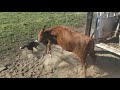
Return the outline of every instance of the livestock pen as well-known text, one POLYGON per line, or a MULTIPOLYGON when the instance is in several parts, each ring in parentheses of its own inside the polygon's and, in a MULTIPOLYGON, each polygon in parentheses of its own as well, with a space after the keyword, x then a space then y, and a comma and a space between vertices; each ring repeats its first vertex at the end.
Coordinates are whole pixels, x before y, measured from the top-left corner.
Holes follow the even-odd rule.
MULTIPOLYGON (((83 12, 1 12, 0 15, 0 46, 0 77, 9 78, 27 78, 37 78, 67 78, 79 78, 83 76, 81 72, 82 71, 80 67, 79 66, 73 67, 64 61, 64 58, 67 62, 71 62, 76 65, 79 63, 74 54, 61 49, 59 46, 52 46, 52 57, 51 59, 48 53, 43 59, 44 61, 44 67, 43 65, 39 59, 41 56, 43 52, 44 46, 39 45, 38 50, 38 51, 33 53, 33 54, 26 49, 20 50, 20 47, 25 45, 27 43, 31 42, 31 40, 33 40, 37 39, 37 35, 39 30, 41 30, 46 24, 46 28, 52 27, 56 25, 63 25, 74 28, 73 30, 76 30, 81 32, 86 33, 91 36, 93 33, 93 38, 97 37, 98 38, 102 38, 100 37, 94 36, 100 33, 95 31, 98 17, 96 19, 97 13, 95 12, 89 12, 91 13, 83 12), (68 65, 67 69, 66 67, 61 68, 57 68, 54 66, 58 66, 60 67, 63 65, 68 65), (55 62, 57 62, 62 62, 59 64, 55 62), (91 14, 90 16, 89 18, 89 14, 91 14), (90 21, 88 20, 91 19, 90 21), (47 65, 50 64, 52 65, 47 65)), ((104 78, 108 77, 120 77, 120 70, 119 72, 120 64, 120 56, 116 54, 106 51, 106 50, 95 47, 96 54, 97 56, 96 67, 92 69, 91 62, 89 56, 87 57, 88 67, 88 76, 91 77, 95 78, 100 77, 104 78)), ((117 38, 111 38, 111 36, 115 35, 114 33, 108 36, 106 41, 104 41, 96 42, 96 45, 98 45, 102 46, 101 43, 107 45, 112 44, 108 42, 110 42, 118 44, 118 34, 117 33, 117 38)), ((116 46, 119 47, 118 45, 116 46)))

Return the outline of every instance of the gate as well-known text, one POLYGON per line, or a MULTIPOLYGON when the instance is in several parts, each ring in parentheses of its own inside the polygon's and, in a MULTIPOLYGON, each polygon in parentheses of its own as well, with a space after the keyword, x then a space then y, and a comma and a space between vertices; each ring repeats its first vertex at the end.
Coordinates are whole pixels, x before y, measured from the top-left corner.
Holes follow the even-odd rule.
MULTIPOLYGON (((105 43, 107 41, 113 42, 111 41, 110 40, 114 38, 117 39, 118 39, 119 46, 120 48, 120 28, 119 30, 120 26, 119 28, 120 19, 119 21, 120 17, 118 12, 98 12, 94 14, 95 16, 95 22, 94 24, 95 28, 92 35, 93 35, 93 37, 97 40, 98 38, 98 40, 95 45, 95 46, 106 50, 114 53, 118 55, 120 55, 120 49, 112 47, 105 43)), ((93 12, 88 12, 87 17, 86 32, 85 30, 86 35, 90 36, 91 33, 88 32, 91 32, 91 26, 93 18, 93 12)))

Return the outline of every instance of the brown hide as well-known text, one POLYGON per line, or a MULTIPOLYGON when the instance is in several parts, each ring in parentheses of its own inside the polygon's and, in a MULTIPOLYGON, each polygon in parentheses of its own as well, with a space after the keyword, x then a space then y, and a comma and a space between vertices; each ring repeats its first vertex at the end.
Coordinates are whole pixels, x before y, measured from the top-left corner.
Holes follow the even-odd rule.
POLYGON ((61 26, 56 26, 52 28, 47 29, 40 32, 39 31, 38 37, 38 41, 44 43, 50 41, 51 44, 57 44, 63 48, 64 50, 72 52, 76 54, 79 58, 82 65, 85 65, 86 63, 86 58, 88 54, 90 55, 93 61, 94 62, 95 62, 96 56, 95 57, 94 46, 94 40, 91 38, 87 36, 82 33, 75 31, 74 31, 69 28, 65 26, 63 26, 59 25, 61 26))

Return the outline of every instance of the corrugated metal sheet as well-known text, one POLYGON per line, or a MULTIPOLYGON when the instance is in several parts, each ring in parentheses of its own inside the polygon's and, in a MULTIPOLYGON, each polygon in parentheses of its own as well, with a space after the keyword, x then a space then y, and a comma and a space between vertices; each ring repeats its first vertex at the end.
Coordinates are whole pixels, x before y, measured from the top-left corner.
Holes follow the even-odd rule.
POLYGON ((107 34, 113 31, 117 29, 116 28, 118 24, 118 19, 116 15, 117 14, 113 12, 107 13, 109 12, 102 13, 104 12, 97 14, 97 20, 98 18, 97 25, 95 32, 95 36, 93 37, 97 38, 101 38, 105 36, 106 34, 107 36, 105 37, 107 38, 113 36, 111 34, 107 35, 107 34))

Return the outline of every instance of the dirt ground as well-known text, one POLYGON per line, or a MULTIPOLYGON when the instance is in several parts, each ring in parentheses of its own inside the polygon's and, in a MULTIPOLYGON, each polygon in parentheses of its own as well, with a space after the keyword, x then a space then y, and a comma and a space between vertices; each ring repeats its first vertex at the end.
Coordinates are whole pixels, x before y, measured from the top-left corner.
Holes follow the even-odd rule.
MULTIPOLYGON (((77 58, 73 53, 62 50, 59 46, 53 46, 52 49, 52 58, 48 53, 42 60, 41 58, 44 50, 44 46, 40 45, 36 50, 35 48, 33 55, 30 50, 25 49, 20 51, 21 53, 12 60, 8 60, 10 59, 6 58, 5 62, 1 62, 0 67, 0 78, 84 78, 83 68, 81 66, 78 59, 77 58)), ((119 71, 120 65, 120 56, 118 56, 114 54, 103 50, 99 48, 95 48, 96 53, 97 57, 96 66, 94 67, 92 66, 92 62, 90 57, 88 55, 87 60, 88 64, 87 75, 88 78, 120 78, 120 69, 119 71)))

